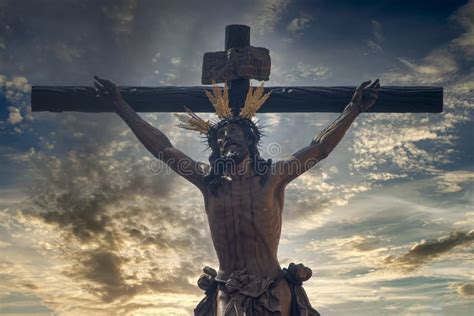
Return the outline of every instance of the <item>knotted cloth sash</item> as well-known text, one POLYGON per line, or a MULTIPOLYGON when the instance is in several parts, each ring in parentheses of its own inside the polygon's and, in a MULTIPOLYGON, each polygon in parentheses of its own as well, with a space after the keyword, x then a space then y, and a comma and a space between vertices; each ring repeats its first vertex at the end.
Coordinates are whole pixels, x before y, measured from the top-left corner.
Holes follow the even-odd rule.
POLYGON ((264 276, 257 276, 250 274, 243 270, 233 272, 226 281, 216 280, 217 272, 208 266, 203 269, 204 273, 198 281, 198 286, 205 291, 205 297, 198 305, 194 311, 194 316, 276 316, 281 315, 281 307, 277 296, 273 294, 273 290, 283 277, 286 279, 290 287, 292 295, 291 312, 291 316, 321 316, 318 312, 312 308, 305 291, 302 286, 302 283, 310 278, 312 274, 311 270, 303 265, 291 263, 288 268, 283 269, 281 277, 273 280, 264 276), (219 283, 222 289, 230 294, 231 298, 226 307, 223 315, 216 315, 216 300, 219 283))

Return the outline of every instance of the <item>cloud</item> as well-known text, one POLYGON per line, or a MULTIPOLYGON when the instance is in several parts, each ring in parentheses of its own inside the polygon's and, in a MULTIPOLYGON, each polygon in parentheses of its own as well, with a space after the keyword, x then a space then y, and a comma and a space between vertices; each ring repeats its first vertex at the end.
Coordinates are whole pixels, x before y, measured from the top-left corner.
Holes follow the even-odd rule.
POLYGON ((13 76, 12 79, 8 79, 8 77, 0 74, 0 85, 3 89, 7 89, 4 92, 6 97, 11 101, 16 101, 23 96, 19 93, 29 93, 31 87, 28 82, 27 78, 22 76, 13 76))
POLYGON ((384 42, 384 38, 382 30, 382 25, 379 21, 375 20, 371 20, 372 28, 372 37, 367 40, 367 45, 371 51, 376 52, 381 52, 383 51, 382 44, 383 40, 384 42))
POLYGON ((350 239, 350 243, 354 249, 361 251, 370 251, 376 249, 380 247, 381 241, 377 236, 371 235, 364 236, 356 235, 350 239))
POLYGON ((458 66, 453 56, 449 52, 441 50, 438 50, 433 52, 429 55, 423 59, 422 63, 418 65, 403 58, 398 59, 417 77, 417 80, 421 83, 431 83, 444 82, 449 81, 449 77, 458 71, 458 66))
POLYGON ((289 83, 305 82, 309 82, 323 79, 327 77, 330 72, 328 66, 319 65, 315 65, 299 62, 288 71, 282 74, 285 81, 289 83))
POLYGON ((155 64, 157 64, 159 62, 161 55, 161 53, 159 52, 157 52, 152 59, 152 63, 155 64))
POLYGON ((106 228, 111 220, 107 213, 107 208, 122 199, 139 194, 148 194, 159 197, 170 191, 169 182, 164 182, 153 184, 157 179, 148 179, 143 173, 137 172, 125 178, 120 173, 127 168, 133 168, 136 163, 126 161, 121 163, 102 156, 88 155, 83 155, 72 152, 63 160, 54 157, 46 157, 41 153, 36 153, 30 163, 34 163, 34 168, 41 173, 38 184, 34 188, 32 193, 32 203, 44 211, 38 214, 46 223, 53 223, 69 231, 76 237, 85 242, 90 240, 94 235, 105 235, 105 238, 111 238, 110 233, 106 228))
POLYGON ((322 225, 328 216, 334 209, 346 205, 353 198, 359 194, 370 189, 365 182, 360 182, 352 183, 349 181, 343 181, 336 177, 337 171, 332 168, 316 167, 316 168, 302 175, 295 181, 289 184, 286 190, 285 204, 290 206, 285 208, 283 220, 286 226, 285 233, 291 236, 303 234, 322 225))
POLYGON ((0 99, 2 96, 5 100, 6 109, 8 110, 8 117, 4 123, 0 121, 0 131, 2 130, 1 127, 5 124, 7 128, 5 129, 7 132, 20 133, 22 132, 25 125, 20 123, 25 121, 29 121, 32 119, 30 106, 29 105, 29 94, 31 87, 26 77, 20 76, 14 76, 11 78, 0 74, 0 99))
POLYGON ((379 44, 375 41, 372 39, 368 39, 367 41, 367 45, 371 51, 378 52, 384 51, 383 50, 383 49, 380 44, 379 44))
POLYGON ((307 15, 308 16, 302 16, 294 18, 288 25, 287 27, 287 31, 297 36, 301 35, 305 29, 309 28, 312 21, 313 20, 311 16, 307 15))
POLYGON ((424 240, 416 244, 406 253, 400 256, 389 256, 384 259, 384 263, 410 270, 417 268, 431 260, 447 253, 455 247, 463 245, 468 245, 474 241, 474 231, 472 230, 468 232, 459 231, 451 233, 450 235, 435 240, 429 241, 424 240))
POLYGON ((471 1, 465 5, 458 9, 456 13, 450 17, 452 23, 459 25, 464 29, 463 33, 448 43, 434 50, 425 57, 420 60, 416 61, 401 57, 399 60, 401 67, 383 74, 383 80, 392 83, 415 84, 451 84, 455 82, 464 81, 465 73, 465 67, 470 67, 471 61, 474 56, 474 25, 473 21, 474 1, 471 1))
POLYGON ((438 84, 446 82, 451 82, 453 77, 460 69, 455 57, 449 50, 442 48, 432 52, 421 60, 416 62, 403 58, 398 59, 401 64, 402 64, 403 70, 398 70, 387 72, 382 76, 382 80, 391 83, 414 84, 438 84))
POLYGON ((423 174, 436 176, 446 173, 444 169, 459 157, 455 144, 459 141, 458 137, 462 137, 466 135, 458 135, 457 131, 460 126, 470 121, 469 108, 469 96, 464 94, 445 89, 444 106, 444 112, 439 114, 367 114, 354 125, 352 129, 354 136, 352 166, 358 173, 362 173, 372 180, 377 182, 394 179, 392 176, 384 177, 377 175, 382 169, 384 173, 396 174, 398 178, 423 174), (448 144, 452 150, 445 150, 448 144))
POLYGON ((376 41, 380 43, 381 42, 385 39, 384 38, 382 30, 382 23, 376 20, 371 20, 372 28, 373 32, 373 36, 376 41))
MULTIPOLYGON (((442 85, 444 89, 444 111, 440 114, 391 114, 386 116, 382 114, 368 115, 353 129, 358 141, 354 143, 354 152, 356 156, 353 160, 352 166, 359 172, 365 172, 370 179, 377 182, 395 179, 391 176, 382 177, 373 172, 376 168, 390 174, 397 174, 401 178, 423 174, 440 175, 439 182, 445 181, 447 190, 449 183, 453 184, 449 189, 456 189, 454 175, 450 175, 451 183, 443 174, 447 173, 444 169, 459 157, 459 153, 455 150, 447 150, 443 147, 449 144, 454 148, 459 136, 456 132, 460 125, 472 120, 469 113, 472 106, 470 101, 471 87, 470 63, 466 63, 466 54, 461 53, 456 40, 471 32, 470 24, 464 19, 471 15, 472 0, 468 5, 461 7, 451 18, 451 22, 463 26, 463 33, 455 39, 441 45, 431 51, 423 58, 414 61, 403 57, 397 58, 400 64, 397 68, 387 72, 381 76, 382 85, 442 85), (384 135, 383 139, 378 135, 384 135)), ((382 27, 379 22, 373 20, 373 39, 383 40, 382 27)))
POLYGON ((116 36, 115 39, 118 41, 122 41, 132 34, 135 20, 135 12, 137 8, 138 4, 138 0, 120 0, 109 4, 101 6, 101 10, 105 17, 111 21, 112 29, 116 36))
POLYGON ((449 193, 460 192, 462 189, 462 184, 471 183, 474 181, 474 172, 470 171, 458 170, 460 171, 447 172, 437 177, 438 183, 438 188, 441 192, 445 193, 449 193))
POLYGON ((105 302, 109 302, 122 297, 131 297, 137 293, 141 288, 140 286, 126 284, 122 270, 122 263, 124 259, 114 252, 100 249, 89 250, 82 252, 80 257, 77 258, 78 264, 71 271, 67 271, 66 274, 82 283, 85 280, 91 281, 91 285, 89 285, 89 291, 100 297, 105 302))
MULTIPOLYGON (((369 264, 373 269, 375 266, 376 260, 387 250, 388 242, 387 238, 377 235, 368 233, 370 234, 357 234, 344 238, 339 238, 337 237, 320 240, 315 240, 310 242, 304 246, 305 250, 328 254, 334 259, 339 262, 343 262, 350 258, 360 258, 359 266, 355 270, 360 270, 361 266, 369 264)), ((352 259, 352 263, 356 263, 356 261, 352 259)))
POLYGON ((19 109, 14 107, 8 107, 9 114, 8 121, 10 124, 14 125, 20 123, 23 119, 19 109))
POLYGON ((171 85, 175 83, 178 78, 176 74, 171 72, 166 72, 164 75, 164 80, 160 80, 160 84, 165 85, 171 85))
POLYGON ((466 57, 471 60, 474 58, 474 1, 470 0, 469 2, 460 8, 452 18, 454 22, 459 24, 464 27, 465 31, 462 35, 452 41, 452 44, 464 52, 466 57))
POLYGON ((353 145, 355 153, 358 154, 353 161, 353 166, 356 170, 369 169, 373 170, 373 167, 377 165, 391 165, 399 166, 400 170, 398 173, 409 172, 415 172, 418 170, 428 170, 433 169, 432 165, 437 163, 440 160, 441 156, 434 157, 424 150, 416 146, 416 142, 430 140, 435 141, 439 139, 438 133, 434 130, 432 126, 419 124, 414 128, 416 119, 409 115, 390 114, 384 121, 383 114, 373 118, 374 123, 370 118, 363 121, 357 127, 355 131, 355 136, 357 140, 353 145), (376 135, 384 135, 384 137, 376 137, 376 135))
POLYGON ((457 286, 458 293, 462 296, 465 297, 473 297, 474 295, 474 284, 472 283, 465 283, 457 286))
POLYGON ((180 57, 172 57, 170 61, 173 65, 180 65, 182 61, 180 57))
POLYGON ((58 42, 53 44, 49 47, 49 49, 56 58, 60 61, 64 63, 71 63, 79 59, 84 55, 85 51, 83 48, 75 47, 70 45, 70 44, 58 42))
MULTIPOLYGON (((65 114, 56 126, 62 131, 55 140, 60 144, 71 135, 77 145, 75 150, 62 154, 50 154, 33 148, 25 154, 10 154, 7 158, 23 166, 23 171, 31 175, 33 180, 27 202, 22 202, 17 225, 23 231, 49 231, 49 238, 57 239, 45 241, 44 237, 35 236, 33 245, 46 256, 62 262, 62 267, 58 272, 76 282, 81 292, 89 294, 99 310, 103 308, 102 302, 123 308, 123 302, 140 302, 143 295, 171 294, 192 296, 189 302, 197 302, 201 292, 188 278, 197 277, 203 264, 214 265, 213 249, 201 205, 193 200, 199 198, 190 186, 174 185, 177 177, 165 172, 151 173, 148 168, 151 159, 141 159, 143 154, 137 147, 141 146, 131 133, 119 132, 124 130, 124 125, 118 124, 116 119, 109 120, 97 117, 87 120, 65 114), (177 199, 175 194, 188 196, 188 200, 177 199), (79 131, 81 136, 75 136, 79 131)), ((58 298, 49 299, 47 304, 56 311, 64 308, 58 298)), ((40 288, 38 280, 26 276, 24 282, 40 288)), ((46 297, 50 294, 34 291, 41 297, 46 297)), ((81 302, 67 302, 74 305, 81 302)))
POLYGON ((31 119, 29 103, 29 94, 31 90, 31 87, 26 77, 20 76, 14 76, 10 78, 4 75, 0 75, 0 91, 7 102, 9 114, 8 122, 12 124, 17 124, 21 122, 24 118, 31 119))
POLYGON ((284 13, 291 0, 260 0, 257 4, 258 8, 255 15, 252 25, 255 29, 255 30, 261 34, 270 33, 274 31, 275 27, 280 21, 284 13))

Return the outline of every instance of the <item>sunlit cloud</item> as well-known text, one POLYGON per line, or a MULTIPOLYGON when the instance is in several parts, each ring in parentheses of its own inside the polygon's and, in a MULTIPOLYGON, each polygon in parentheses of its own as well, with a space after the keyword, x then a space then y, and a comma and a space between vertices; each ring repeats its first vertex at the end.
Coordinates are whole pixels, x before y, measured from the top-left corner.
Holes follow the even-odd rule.
POLYGON ((472 184, 474 181, 474 172, 470 171, 464 171, 460 171, 448 172, 441 175, 437 177, 438 181, 438 187, 441 192, 447 193, 460 192, 462 189, 462 185, 467 184, 472 184))
POLYGON ((436 240, 428 241, 424 240, 412 246, 412 248, 406 253, 400 256, 388 256, 384 261, 389 264, 407 269, 414 269, 425 263, 446 253, 455 247, 470 244, 474 241, 474 231, 467 232, 453 232, 448 236, 442 237, 436 240))
POLYGON ((461 296, 468 297, 473 297, 474 295, 474 284, 470 283, 464 283, 466 284, 461 284, 456 286, 458 292, 461 296))

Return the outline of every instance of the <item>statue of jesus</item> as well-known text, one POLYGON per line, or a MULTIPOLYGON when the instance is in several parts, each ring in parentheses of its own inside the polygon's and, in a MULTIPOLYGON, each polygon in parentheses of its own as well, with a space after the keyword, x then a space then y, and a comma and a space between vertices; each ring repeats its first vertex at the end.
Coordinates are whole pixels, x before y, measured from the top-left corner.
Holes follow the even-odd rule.
POLYGON ((232 113, 228 103, 228 95, 226 86, 223 92, 215 85, 212 93, 207 93, 221 121, 213 124, 200 118, 189 110, 189 117, 180 116, 182 127, 198 131, 206 135, 211 152, 208 164, 195 161, 173 146, 165 134, 142 119, 122 97, 117 87, 107 80, 96 77, 95 84, 99 98, 113 106, 117 113, 131 129, 141 143, 156 157, 197 187, 202 193, 211 234, 219 264, 218 272, 206 266, 203 275, 198 282, 199 287, 205 290, 206 296, 194 310, 196 316, 233 316, 276 315, 287 316, 320 315, 311 305, 301 284, 311 277, 311 270, 301 264, 292 264, 287 268, 282 269, 277 258, 277 253, 281 232, 285 189, 288 184, 331 153, 359 114, 371 108, 376 102, 380 85, 378 80, 364 82, 356 89, 352 98, 340 116, 312 140, 308 146, 301 149, 286 159, 275 162, 261 158, 258 147, 262 132, 252 118, 256 111, 269 96, 263 94, 263 87, 254 91, 250 88, 245 104, 240 113, 232 113))

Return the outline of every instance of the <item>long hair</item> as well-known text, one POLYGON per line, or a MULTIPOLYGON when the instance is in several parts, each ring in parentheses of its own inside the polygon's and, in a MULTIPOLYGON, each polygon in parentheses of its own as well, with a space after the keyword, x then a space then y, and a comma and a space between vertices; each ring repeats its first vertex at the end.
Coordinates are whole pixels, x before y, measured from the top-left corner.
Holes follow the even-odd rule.
POLYGON ((222 162, 222 158, 217 143, 217 131, 223 127, 232 123, 241 125, 247 139, 251 141, 249 145, 249 156, 252 167, 256 174, 260 176, 261 185, 263 185, 266 178, 264 176, 267 172, 269 167, 272 163, 271 159, 266 160, 261 157, 258 147, 262 134, 260 130, 253 121, 245 118, 237 117, 234 117, 225 119, 212 126, 208 134, 208 144, 212 152, 209 158, 210 166, 210 173, 205 178, 206 184, 212 194, 216 195, 218 186, 224 181, 224 174, 226 170, 226 164, 222 162))

